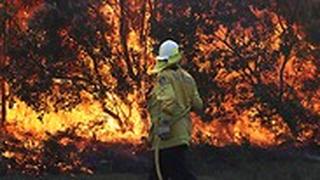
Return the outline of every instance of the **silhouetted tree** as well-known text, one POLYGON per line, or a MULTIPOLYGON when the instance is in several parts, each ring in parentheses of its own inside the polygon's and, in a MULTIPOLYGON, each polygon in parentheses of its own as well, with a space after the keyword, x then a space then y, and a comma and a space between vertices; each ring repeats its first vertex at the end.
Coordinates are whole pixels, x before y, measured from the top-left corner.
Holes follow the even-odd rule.
MULTIPOLYGON (((151 87, 151 77, 146 73, 154 61, 150 52, 151 42, 155 51, 163 40, 171 38, 179 42, 184 50, 183 66, 194 75, 198 83, 207 108, 206 113, 214 118, 220 119, 226 123, 234 123, 244 113, 250 111, 254 112, 250 120, 262 122, 266 127, 277 132, 276 126, 280 125, 279 119, 288 125, 295 137, 299 135, 301 124, 306 123, 317 124, 319 119, 318 109, 313 104, 320 102, 319 97, 313 95, 319 92, 319 46, 310 40, 310 36, 302 36, 303 32, 309 32, 302 20, 290 19, 291 6, 286 9, 286 5, 277 1, 253 1, 209 0, 196 1, 158 0, 131 1, 127 0, 113 1, 101 0, 97 1, 71 0, 62 1, 54 0, 45 0, 30 17, 26 28, 10 28, 8 52, 9 62, 1 75, 6 78, 12 92, 10 98, 16 96, 38 110, 42 111, 56 110, 73 108, 83 100, 81 93, 85 92, 99 100, 107 113, 117 119, 121 125, 125 124, 123 117, 118 114, 122 111, 114 111, 107 102, 120 100, 130 107, 134 100, 128 98, 131 93, 142 97, 147 89, 151 87)), ((144 113, 145 98, 138 98, 142 113, 144 113)), ((313 10, 307 17, 316 17, 318 12, 313 10)), ((317 28, 311 28, 313 33, 317 34, 317 28)), ((112 104, 115 108, 120 104, 112 104)))
POLYGON ((0 81, 1 103, 1 125, 6 121, 6 111, 8 94, 6 86, 7 86, 7 82, 6 75, 7 69, 9 62, 8 47, 11 42, 11 36, 10 32, 15 31, 20 31, 22 27, 22 23, 18 24, 17 22, 25 21, 21 15, 23 10, 29 8, 36 6, 39 1, 38 0, 30 1, 15 1, 1 0, 0 3, 0 42, 1 46, 0 53, 0 81))
MULTIPOLYGON (((288 66, 301 67, 306 65, 307 61, 311 62, 311 66, 317 68, 317 54, 305 40, 300 38, 294 21, 286 19, 275 7, 281 7, 276 1, 214 1, 207 0, 199 2, 187 1, 183 3, 176 1, 155 1, 155 7, 151 22, 153 26, 151 35, 157 40, 158 44, 168 37, 173 38, 182 44, 188 61, 185 66, 198 80, 203 97, 209 106, 207 111, 219 118, 235 121, 234 117, 240 116, 244 112, 253 109, 259 113, 250 119, 262 121, 270 130, 274 125, 272 120, 278 115, 288 124, 294 136, 298 136, 300 123, 309 123, 318 124, 320 117, 316 109, 309 109, 304 103, 306 98, 299 87, 304 83, 302 74, 295 70, 288 71, 288 66)), ((307 81, 311 84, 317 84, 318 73, 313 73, 307 81)), ((315 87, 313 94, 317 91, 315 87)), ((319 98, 313 100, 318 102, 319 98)))
POLYGON ((117 97, 129 106, 133 103, 128 100, 128 94, 140 89, 149 88, 143 82, 151 80, 147 73, 148 64, 147 60, 147 27, 146 22, 147 5, 151 2, 143 1, 133 5, 126 1, 114 2, 102 0, 98 1, 69 0, 65 1, 47 1, 38 7, 29 19, 26 30, 19 29, 10 31, 10 45, 7 52, 10 57, 10 65, 6 67, 4 76, 8 79, 12 92, 12 96, 16 96, 38 111, 47 111, 65 109, 71 109, 83 101, 82 93, 86 92, 102 103, 104 111, 123 124, 121 110, 112 110, 107 102, 116 101, 117 97), (140 34, 139 42, 143 51, 139 51, 131 48, 129 34, 133 29, 140 34), (107 6, 112 7, 116 13, 109 17, 103 10, 107 6), (138 13, 131 8, 142 7, 142 13, 138 13), (116 94, 116 98, 109 94, 116 94), (107 18, 113 19, 110 23, 107 18))

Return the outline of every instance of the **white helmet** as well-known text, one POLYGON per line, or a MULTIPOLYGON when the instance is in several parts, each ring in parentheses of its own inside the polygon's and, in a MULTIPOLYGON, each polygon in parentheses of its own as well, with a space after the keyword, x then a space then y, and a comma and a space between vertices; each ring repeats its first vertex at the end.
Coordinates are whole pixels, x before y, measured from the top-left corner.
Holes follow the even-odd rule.
POLYGON ((157 57, 155 58, 160 61, 163 60, 167 60, 171 57, 179 53, 179 46, 175 41, 171 40, 167 40, 161 44, 159 49, 159 53, 157 57))
POLYGON ((179 46, 175 41, 171 40, 166 40, 166 41, 162 43, 159 49, 159 53, 157 57, 156 56, 157 61, 152 73, 158 73, 170 66, 179 63, 182 57, 182 55, 179 51, 179 46))

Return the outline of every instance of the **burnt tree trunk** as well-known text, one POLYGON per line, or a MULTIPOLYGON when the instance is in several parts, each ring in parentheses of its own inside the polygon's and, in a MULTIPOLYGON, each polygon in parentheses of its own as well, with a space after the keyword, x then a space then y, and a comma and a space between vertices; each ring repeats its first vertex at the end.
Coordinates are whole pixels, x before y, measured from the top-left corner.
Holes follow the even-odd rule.
MULTIPOLYGON (((1 90, 0 88, 1 96, 0 94, 1 102, 1 118, 0 127, 4 126, 3 125, 6 121, 6 116, 7 112, 6 111, 6 89, 5 84, 6 86, 6 81, 3 73, 0 78, 0 82, 1 90)), ((4 65, 5 67, 6 57, 6 47, 7 29, 8 22, 7 19, 4 23, 4 32, 2 32, 1 36, 2 41, 1 50, 0 69, 3 69, 4 65)))
POLYGON ((139 84, 139 79, 136 75, 133 70, 133 66, 134 68, 135 64, 134 65, 130 56, 128 44, 127 40, 128 36, 129 28, 127 20, 128 21, 127 19, 126 19, 128 15, 128 10, 126 9, 127 3, 127 1, 125 0, 120 0, 120 23, 120 31, 121 45, 123 49, 124 53, 124 60, 127 66, 128 75, 138 86, 139 84))

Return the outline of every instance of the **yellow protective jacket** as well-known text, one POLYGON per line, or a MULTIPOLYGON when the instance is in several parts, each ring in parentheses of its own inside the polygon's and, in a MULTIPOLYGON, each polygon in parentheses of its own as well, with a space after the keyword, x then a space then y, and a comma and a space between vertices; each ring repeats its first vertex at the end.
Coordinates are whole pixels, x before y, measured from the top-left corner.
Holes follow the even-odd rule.
POLYGON ((165 120, 170 122, 171 131, 170 132, 170 137, 168 140, 164 140, 160 141, 159 148, 161 149, 168 148, 184 144, 190 145, 191 137, 192 123, 190 117, 189 112, 193 110, 202 110, 203 106, 203 103, 200 97, 194 78, 187 72, 179 66, 175 68, 168 68, 164 70, 157 74, 157 81, 153 89, 148 97, 148 110, 150 114, 151 118, 152 126, 149 133, 149 140, 152 145, 152 149, 155 149, 156 143, 156 136, 157 129, 161 121, 165 120))

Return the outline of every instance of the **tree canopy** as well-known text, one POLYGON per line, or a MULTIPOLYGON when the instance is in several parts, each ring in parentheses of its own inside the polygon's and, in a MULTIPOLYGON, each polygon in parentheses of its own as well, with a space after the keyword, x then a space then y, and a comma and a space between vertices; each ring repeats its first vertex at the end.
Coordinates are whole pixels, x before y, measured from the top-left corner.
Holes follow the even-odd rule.
MULTIPOLYGON (((135 93, 143 114, 145 103, 144 94, 152 85, 152 77, 147 74, 154 63, 152 56, 156 53, 156 49, 163 40, 170 38, 180 43, 184 53, 183 65, 197 80, 201 94, 206 104, 206 114, 227 123, 235 123, 239 117, 249 113, 250 121, 259 121, 271 130, 277 132, 284 121, 296 137, 302 130, 300 124, 319 124, 320 115, 319 111, 320 97, 319 92, 320 58, 318 41, 319 28, 304 25, 303 20, 290 18, 292 14, 301 12, 276 1, 188 0, 184 1, 170 0, 152 1, 146 0, 142 1, 82 0, 45 0, 38 5, 34 5, 32 0, 22 8, 34 7, 27 19, 27 27, 21 27, 18 20, 10 21, 7 55, 10 59, 1 74, 10 85, 11 102, 15 96, 40 111, 71 109, 83 101, 83 93, 89 94, 101 103, 107 113, 124 123, 118 113, 112 110, 105 100, 112 101, 110 94, 115 95, 129 105, 133 100, 127 95, 135 93)), ((314 24, 319 21, 318 10, 305 17, 315 17, 314 24)), ((8 12, 9 7, 4 11, 4 2, 2 2, 2 12, 8 12)), ((319 126, 313 126, 315 132, 319 126)), ((3 33, 5 26, 0 26, 3 33)), ((302 1, 294 1, 294 5, 302 1)))

